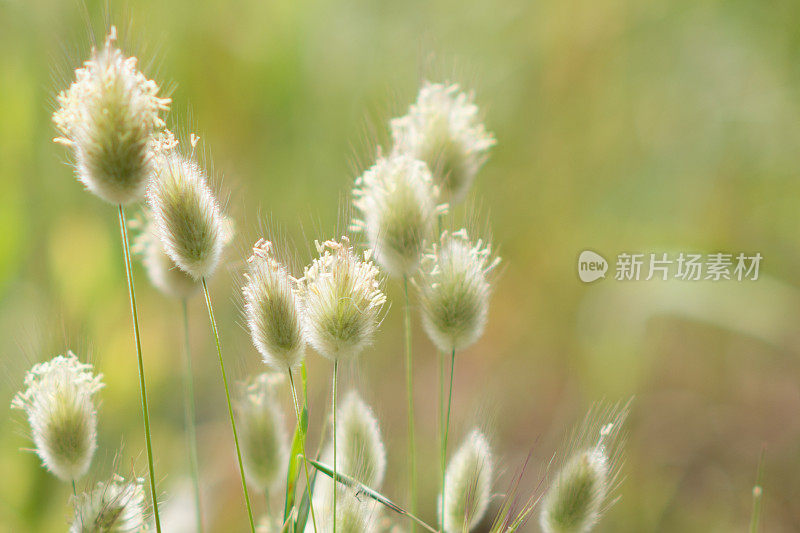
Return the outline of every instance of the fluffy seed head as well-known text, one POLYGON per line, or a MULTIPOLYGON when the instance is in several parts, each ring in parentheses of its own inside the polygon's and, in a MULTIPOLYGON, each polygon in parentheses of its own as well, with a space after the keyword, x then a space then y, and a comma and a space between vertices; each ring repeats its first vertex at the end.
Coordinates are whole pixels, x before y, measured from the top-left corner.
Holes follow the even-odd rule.
POLYGON ((446 469, 446 483, 443 509, 441 497, 439 503, 439 518, 445 532, 454 533, 471 530, 478 524, 485 514, 489 504, 493 472, 493 459, 489 444, 485 436, 476 429, 471 432, 451 460, 446 469))
POLYGON ((96 448, 97 415, 94 403, 94 394, 103 387, 102 375, 92 375, 92 365, 80 363, 75 355, 70 352, 65 356, 60 355, 47 362, 36 364, 25 376, 26 389, 16 394, 10 407, 25 410, 31 428, 35 451, 42 461, 45 468, 64 481, 73 481, 82 477, 88 469, 96 448))
POLYGON ((116 474, 110 481, 98 483, 96 487, 89 493, 82 494, 78 497, 75 508, 75 516, 70 528, 70 533, 102 533, 143 531, 145 527, 145 508, 143 484, 143 480, 139 478, 128 482, 116 474))
POLYGON ((488 149, 496 143, 494 138, 479 121, 477 107, 473 102, 472 96, 462 92, 456 84, 434 84, 426 81, 421 88, 416 102, 410 106, 408 114, 402 117, 393 119, 390 124, 394 143, 394 153, 404 153, 426 162, 441 190, 442 200, 451 204, 459 202, 466 196, 478 171, 488 157, 488 149))
POLYGON ((114 45, 116 31, 113 26, 101 50, 93 49, 89 60, 75 71, 75 80, 69 88, 57 96, 59 107, 52 118, 61 135, 54 141, 74 147, 78 179, 92 192, 111 203, 124 204, 141 199, 151 171, 153 152, 163 140, 162 135, 169 138, 160 115, 168 109, 171 99, 158 97, 159 87, 155 82, 146 78, 137 68, 137 58, 127 57, 114 45))
POLYGON ((380 488, 384 478, 386 465, 386 453, 377 419, 372 411, 354 390, 347 395, 338 409, 337 420, 337 469, 344 474, 349 476, 374 489, 380 488))
POLYGON ((330 359, 335 360, 355 357, 371 342, 379 323, 382 307, 387 299, 381 289, 381 281, 378 268, 371 262, 369 250, 361 258, 353 249, 347 236, 338 241, 316 242, 319 257, 304 269, 304 276, 298 283, 300 300, 303 312, 306 337, 317 352, 330 359))
POLYGON ((361 214, 361 218, 355 220, 351 229, 365 233, 376 259, 387 272, 395 276, 410 275, 417 269, 426 242, 431 236, 437 214, 443 211, 443 206, 437 206, 438 188, 433 185, 431 174, 425 163, 404 154, 398 154, 387 158, 379 157, 377 163, 356 180, 354 192, 354 204, 361 214))
POLYGON ((270 487, 278 481, 288 456, 288 442, 282 413, 275 395, 274 389, 283 377, 275 375, 261 374, 250 382, 246 388, 242 398, 237 405, 241 427, 240 435, 245 472, 251 484, 262 490, 270 487))
POLYGON ((156 231, 167 254, 179 267, 195 279, 211 276, 218 264, 227 235, 226 224, 217 201, 208 185, 205 173, 194 161, 173 151, 157 158, 152 179, 147 192, 148 204, 152 212, 156 231))
POLYGON ((545 533, 587 533, 594 527, 605 507, 609 506, 608 498, 613 489, 619 472, 621 451, 618 437, 629 408, 628 404, 621 408, 613 407, 601 413, 590 413, 580 430, 574 435, 565 456, 566 460, 561 467, 544 498, 540 520, 540 524, 545 533))
MULTIPOLYGON (((337 471, 354 479, 373 489, 379 490, 384 479, 386 467, 386 453, 378 422, 373 412, 355 391, 351 391, 340 404, 337 411, 337 471)), ((337 531, 370 531, 370 525, 374 524, 379 510, 372 500, 356 497, 351 490, 344 489, 340 484, 337 494, 337 531)), ((313 500, 315 508, 322 510, 327 519, 323 527, 324 531, 332 530, 332 505, 334 485, 329 477, 318 476, 315 483, 313 500)), ((332 446, 330 442, 323 454, 323 461, 330 465, 333 457, 332 446)), ((307 527, 305 531, 310 532, 314 530, 307 527)))
POLYGON ((453 233, 443 232, 439 245, 434 245, 432 249, 424 258, 416 284, 419 290, 424 329, 435 345, 444 352, 466 348, 476 342, 483 332, 487 320, 491 285, 489 275, 499 262, 499 258, 492 258, 490 245, 480 240, 471 243, 465 229, 453 233))
POLYGON ((272 252, 272 243, 261 238, 254 246, 252 255, 248 260, 248 271, 245 275, 246 282, 242 290, 245 303, 244 312, 254 345, 261 354, 265 363, 276 370, 284 371, 300 364, 304 354, 305 342, 303 336, 301 318, 294 286, 296 282, 290 275, 287 268, 276 260, 272 252))
POLYGON ((151 283, 162 292, 169 296, 182 299, 192 297, 202 285, 180 268, 176 264, 166 252, 160 239, 152 216, 149 212, 144 215, 143 220, 131 220, 129 227, 140 230, 134 238, 133 252, 138 255, 141 259, 151 283))

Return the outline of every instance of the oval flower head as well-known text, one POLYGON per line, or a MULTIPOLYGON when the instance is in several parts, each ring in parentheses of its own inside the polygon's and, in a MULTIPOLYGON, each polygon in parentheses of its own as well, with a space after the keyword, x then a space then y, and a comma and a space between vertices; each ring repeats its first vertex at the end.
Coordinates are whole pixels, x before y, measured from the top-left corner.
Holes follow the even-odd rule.
POLYGON ((386 158, 380 157, 376 163, 355 181, 354 204, 361 213, 361 218, 354 221, 352 228, 365 234, 378 262, 390 275, 401 276, 412 274, 417 269, 426 241, 431 237, 437 214, 443 211, 443 206, 437 206, 438 190, 433 184, 431 175, 426 164, 403 153, 386 158))
POLYGON ((143 482, 141 478, 128 481, 116 474, 110 481, 98 483, 96 487, 89 493, 78 496, 75 507, 75 516, 70 528, 70 533, 102 533, 143 531, 146 527, 143 482))
POLYGON ((299 293, 304 319, 306 338, 318 353, 332 360, 337 360, 355 357, 371 342, 379 323, 381 311, 386 299, 382 291, 378 268, 371 262, 369 250, 361 258, 353 249, 347 237, 342 237, 340 241, 328 241, 316 244, 319 256, 305 269, 303 278, 298 282, 299 293))
POLYGON ((356 392, 352 390, 338 408, 337 441, 337 455, 338 471, 357 480, 370 488, 379 489, 383 482, 386 466, 386 453, 377 418, 372 411, 356 392))
POLYGON ((66 356, 57 356, 50 361, 37 364, 25 376, 26 389, 16 394, 10 407, 25 410, 31 429, 36 453, 42 461, 45 468, 62 480, 68 482, 79 479, 87 472, 96 448, 97 414, 94 403, 94 396, 103 386, 102 375, 92 375, 92 365, 80 363, 74 353, 68 352, 66 356))
POLYGON ((606 505, 606 501, 616 482, 619 470, 621 449, 618 442, 619 433, 628 411, 628 404, 620 409, 613 408, 609 412, 596 417, 590 413, 582 429, 570 444, 571 451, 565 454, 566 460, 545 496, 543 502, 540 524, 545 533, 586 533, 594 527, 606 505), (593 445, 584 443, 591 439, 596 439, 593 445))
POLYGON ((276 260, 272 252, 272 243, 260 238, 253 247, 253 254, 248 260, 248 271, 245 275, 246 282, 242 290, 244 298, 244 312, 254 345, 261 354, 265 363, 276 370, 286 371, 299 365, 304 355, 305 341, 303 337, 301 318, 294 286, 296 282, 290 275, 287 268, 276 260))
POLYGON ((113 25, 102 49, 93 49, 90 58, 75 73, 75 80, 69 88, 58 95, 59 109, 53 114, 53 120, 61 135, 54 141, 73 147, 75 156, 77 176, 86 188, 106 201, 116 204, 126 204, 142 198, 151 171, 153 152, 163 134, 169 138, 161 113, 169 109, 170 99, 158 96, 159 88, 155 82, 146 78, 137 68, 137 58, 125 56, 115 45, 116 30, 113 25))
POLYGON ((132 220, 128 225, 133 229, 138 229, 139 233, 134 238, 134 245, 131 250, 140 257, 143 265, 152 284, 163 293, 171 297, 184 299, 192 296, 199 290, 201 284, 180 268, 167 254, 159 237, 152 215, 148 212, 144 215, 143 220, 132 220))
POLYGON ((279 480, 288 456, 288 440, 284 425, 283 416, 274 393, 278 381, 282 380, 282 376, 262 374, 252 380, 247 386, 242 398, 238 403, 237 408, 241 422, 241 443, 245 472, 250 482, 262 491, 269 488, 279 480))
POLYGON ((156 232, 162 243, 165 251, 178 266, 196 280, 211 276, 218 265, 223 247, 228 238, 228 229, 219 205, 207 182, 206 174, 195 161, 174 151, 157 158, 153 177, 147 190, 147 200, 152 213, 156 232))
POLYGON ((444 352, 466 348, 476 342, 483 332, 487 320, 490 294, 490 274, 501 260, 491 257, 491 246, 479 240, 473 244, 469 239, 465 229, 452 233, 444 232, 440 241, 424 259, 416 285, 419 290, 424 329, 435 345, 444 352))
POLYGON ((443 496, 444 502, 442 507, 442 496, 439 502, 439 517, 445 533, 456 533, 473 529, 481 520, 488 509, 493 473, 493 460, 489 443, 484 435, 476 429, 469 434, 448 465, 445 475, 446 492, 443 496))
POLYGON ((394 144, 393 153, 403 153, 425 162, 432 171, 435 183, 440 187, 442 201, 452 204, 462 201, 470 188, 478 171, 488 157, 488 149, 495 144, 495 139, 479 121, 477 107, 473 102, 473 97, 461 91, 458 85, 435 84, 425 81, 421 89, 416 102, 410 106, 408 115, 391 120, 390 125, 394 144))

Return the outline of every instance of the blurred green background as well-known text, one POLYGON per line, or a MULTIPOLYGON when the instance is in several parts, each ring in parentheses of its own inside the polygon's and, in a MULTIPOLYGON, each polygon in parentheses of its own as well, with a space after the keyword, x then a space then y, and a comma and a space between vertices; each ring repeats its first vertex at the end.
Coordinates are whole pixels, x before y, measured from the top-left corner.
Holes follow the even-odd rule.
MULTIPOLYGON (((483 0, 197 2, 148 0, 106 8, 104 2, 0 0, 0 399, 7 405, 31 364, 71 348, 104 373, 99 450, 86 486, 110 473, 118 449, 121 471, 146 473, 129 310, 114 208, 85 192, 73 177, 50 120, 54 99, 110 21, 118 25, 127 50, 141 58, 147 74, 175 90, 171 126, 200 134, 239 233, 212 285, 225 355, 237 380, 262 368, 241 324, 237 293, 245 252, 265 227, 279 230, 296 249, 300 265, 310 258, 310 242, 340 233, 353 179, 388 138, 386 120, 407 110, 422 79, 453 80, 472 90, 498 143, 477 181, 472 200, 454 216, 487 223, 504 259, 486 333, 478 345, 457 356, 453 445, 476 423, 489 428, 500 466, 499 492, 532 450, 526 485, 532 491, 568 429, 600 398, 614 401, 635 395, 619 502, 610 509, 597 531, 745 531, 759 454, 766 445, 764 532, 800 531, 800 318, 798 213, 800 124, 800 3, 795 1, 483 0), (765 258, 757 282, 579 282, 575 259, 587 247, 613 259, 619 251, 760 252, 765 258)), ((185 513, 187 463, 184 448, 179 304, 156 293, 137 264, 135 274, 164 518, 178 532, 185 513)), ((190 303, 191 333, 197 375, 200 452, 208 517, 217 531, 244 531, 245 517, 217 365, 202 299, 190 303)), ((65 531, 70 489, 40 468, 29 447, 22 413, 8 411, 0 419, 0 531, 65 531)), ((401 291, 390 281, 391 307, 375 346, 347 373, 346 382, 359 387, 380 417, 390 456, 386 493, 405 502, 405 395, 402 377, 401 291)), ((436 483, 436 354, 415 321, 416 397, 424 517, 434 520, 436 483)), ((309 352, 313 447, 328 394, 329 363, 309 352)))

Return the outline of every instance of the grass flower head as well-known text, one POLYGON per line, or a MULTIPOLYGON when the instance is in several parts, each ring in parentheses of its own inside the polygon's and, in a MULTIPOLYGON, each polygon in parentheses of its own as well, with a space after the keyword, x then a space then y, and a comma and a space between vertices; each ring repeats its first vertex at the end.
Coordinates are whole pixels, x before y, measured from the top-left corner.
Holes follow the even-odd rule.
POLYGON ((544 498, 540 520, 540 525, 545 533, 586 533, 594 527, 605 508, 611 504, 608 500, 616 482, 621 462, 620 431, 628 412, 628 404, 619 409, 615 407, 603 413, 590 413, 579 432, 572 439, 564 462, 544 498))
POLYGON ((140 477, 129 482, 116 474, 110 481, 98 483, 96 487, 89 493, 78 496, 75 508, 75 516, 70 528, 70 533, 93 533, 136 532, 145 530, 145 513, 143 481, 140 477))
POLYGON ((332 240, 317 244, 318 257, 304 271, 304 276, 298 283, 307 339, 317 352, 333 361, 355 357, 371 342, 377 329, 386 297, 382 290, 379 270, 370 259, 369 251, 362 256, 356 253, 347 237, 343 237, 338 241, 332 240))
POLYGON ((402 153, 385 158, 380 156, 377 162, 355 181, 354 204, 362 216, 353 222, 353 229, 365 234, 379 264, 391 275, 400 276, 412 274, 418 266, 426 242, 430 237, 435 224, 437 213, 442 212, 443 206, 437 206, 438 188, 434 186, 430 172, 424 162, 402 153))
POLYGON ((476 342, 483 332, 487 320, 491 288, 489 275, 499 262, 499 258, 492 258, 491 246, 479 240, 472 244, 465 229, 453 233, 444 232, 440 240, 425 257, 416 283, 419 290, 423 323, 426 332, 437 347, 444 352, 466 348, 476 342))
POLYGON ((247 386, 241 399, 236 406, 241 422, 241 438, 243 459, 248 481, 262 490, 268 489, 279 480, 288 456, 288 438, 285 430, 283 414, 280 408, 274 392, 278 381, 282 381, 282 377, 278 375, 261 374, 252 380, 247 386))
POLYGON ((415 103, 411 105, 407 115, 392 120, 390 124, 394 143, 394 153, 402 153, 423 161, 428 165, 441 192, 442 201, 453 204, 463 200, 470 188, 477 173, 488 157, 489 148, 495 144, 495 139, 479 121, 479 112, 471 96, 461 91, 457 84, 436 84, 425 81, 415 103))
POLYGON ((138 69, 136 57, 127 57, 115 46, 116 30, 113 25, 102 49, 93 49, 89 60, 75 71, 75 80, 69 88, 57 96, 59 107, 52 118, 61 136, 54 141, 73 147, 78 179, 93 193, 114 204, 125 204, 142 199, 152 168, 153 152, 157 150, 162 138, 170 138, 161 115, 168 109, 171 99, 158 96, 159 88, 155 82, 146 78, 138 69))
POLYGON ((446 494, 444 494, 444 508, 439 504, 440 522, 445 532, 454 533, 472 530, 481 520, 489 507, 493 470, 493 458, 489 444, 485 436, 476 429, 469 434, 448 465, 446 472, 446 494))
POLYGON ((248 260, 248 271, 245 275, 245 284, 242 290, 244 298, 244 312, 253 343, 262 356, 265 363, 276 370, 292 369, 299 365, 304 355, 305 343, 302 328, 302 322, 295 289, 296 280, 289 275, 288 268, 274 258, 271 242, 261 239, 253 246, 253 254, 248 260))
POLYGON ((152 212, 156 231, 167 254, 181 269, 197 280, 212 275, 218 265, 224 245, 228 238, 226 223, 218 203, 207 182, 206 174, 195 161, 175 151, 158 156, 153 177, 147 191, 148 204, 152 212))
POLYGON ((97 415, 93 396, 103 387, 102 376, 92 374, 92 365, 80 363, 75 355, 68 351, 66 356, 59 355, 49 361, 37 364, 25 376, 25 389, 14 396, 11 406, 25 411, 31 428, 36 453, 42 461, 45 468, 62 480, 68 482, 81 478, 88 470, 97 445, 97 415))

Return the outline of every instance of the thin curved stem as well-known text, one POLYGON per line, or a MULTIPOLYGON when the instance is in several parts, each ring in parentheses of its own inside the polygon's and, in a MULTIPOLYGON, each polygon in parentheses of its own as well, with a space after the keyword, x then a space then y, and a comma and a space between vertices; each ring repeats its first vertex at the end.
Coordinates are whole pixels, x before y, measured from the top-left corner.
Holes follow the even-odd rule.
POLYGON ((224 385, 228 409, 235 445, 238 463, 245 500, 251 531, 255 533, 255 526, 243 465, 238 436, 230 396, 228 383, 225 371, 217 327, 213 312, 210 296, 205 278, 202 278, 202 283, 209 315, 216 344, 222 377, 224 385))
POLYGON ((317 527, 314 510, 311 491, 310 479, 306 457, 306 435, 305 429, 302 425, 299 403, 297 396, 293 378, 293 374, 290 367, 288 371, 293 402, 297 419, 297 423, 300 428, 301 441, 301 445, 303 456, 303 463, 305 472, 306 484, 306 490, 308 497, 310 511, 315 532, 317 531, 317 527))
POLYGON ((449 432, 449 426, 451 409, 455 356, 455 348, 453 348, 451 355, 450 377, 449 382, 449 389, 444 430, 441 461, 442 473, 442 527, 444 527, 444 515, 446 491, 446 471, 447 447, 449 432))
POLYGON ((199 478, 199 467, 197 446, 195 404, 194 383, 190 344, 187 300, 183 298, 182 305, 183 323, 186 367, 185 372, 185 396, 184 400, 185 406, 185 422, 187 434, 187 447, 189 454, 190 466, 194 492, 197 531, 202 533, 203 527, 199 478))
POLYGON ((150 484, 150 490, 155 524, 157 533, 161 533, 161 529, 156 490, 156 484, 149 418, 149 412, 147 400, 145 376, 139 331, 137 307, 136 303, 129 244, 126 221, 123 206, 118 204, 118 215, 123 248, 127 281, 133 325, 134 338, 137 352, 140 396, 143 417, 150 484))
MULTIPOLYGON (((408 443, 409 465, 409 478, 411 503, 410 507, 413 514, 417 513, 417 483, 416 460, 415 426, 413 388, 412 341, 410 303, 408 291, 408 276, 403 276, 405 303, 404 324, 405 334, 406 378, 408 409, 408 443)), ((416 529, 416 525, 412 524, 412 532, 416 529)))
MULTIPOLYGON (((334 479, 336 479, 337 467, 337 424, 336 409, 337 387, 338 359, 334 361, 332 384, 333 425, 333 469, 334 479)), ((333 533, 336 533, 337 517, 337 488, 334 483, 333 494, 333 503, 332 507, 333 511, 332 517, 333 527, 333 533)))

